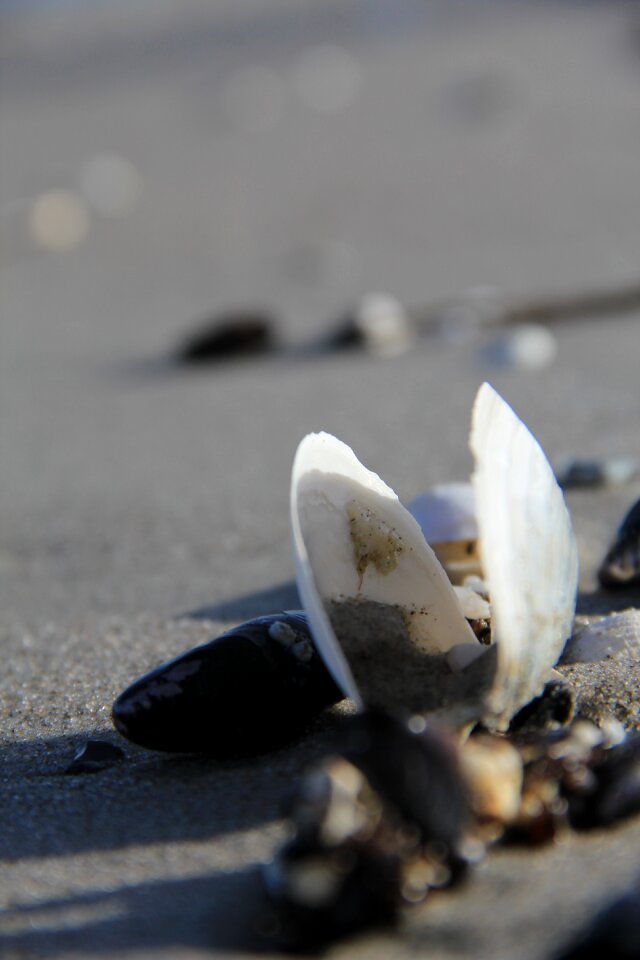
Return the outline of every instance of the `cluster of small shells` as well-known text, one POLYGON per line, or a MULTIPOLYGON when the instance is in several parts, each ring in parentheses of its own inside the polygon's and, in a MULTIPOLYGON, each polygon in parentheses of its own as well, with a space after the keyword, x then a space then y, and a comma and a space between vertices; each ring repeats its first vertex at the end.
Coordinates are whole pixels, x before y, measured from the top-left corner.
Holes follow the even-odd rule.
MULTIPOLYGON (((271 913, 266 926, 285 944, 311 948, 368 925, 395 920, 401 905, 422 901, 432 890, 451 886, 490 845, 505 836, 538 844, 567 829, 606 824, 640 809, 640 738, 625 739, 625 728, 613 718, 594 724, 580 718, 569 728, 577 699, 570 683, 554 670, 573 631, 578 579, 577 547, 562 492, 539 444, 509 406, 488 384, 482 385, 473 407, 470 444, 476 465, 470 485, 445 485, 417 498, 405 510, 394 492, 342 442, 327 434, 310 434, 300 443, 291 474, 291 520, 297 583, 304 610, 257 618, 151 672, 122 693, 112 708, 115 726, 124 736, 152 749, 201 751, 219 757, 264 750, 296 736, 319 711, 349 696, 358 710, 332 754, 304 777, 291 812, 292 836, 265 873, 271 913), (224 746, 211 734, 225 727, 224 746)), ((607 620, 582 624, 560 670, 571 673, 571 661, 637 655, 640 612, 631 610, 612 631, 607 620)), ((631 509, 599 573, 606 587, 639 581, 640 506, 631 509)))

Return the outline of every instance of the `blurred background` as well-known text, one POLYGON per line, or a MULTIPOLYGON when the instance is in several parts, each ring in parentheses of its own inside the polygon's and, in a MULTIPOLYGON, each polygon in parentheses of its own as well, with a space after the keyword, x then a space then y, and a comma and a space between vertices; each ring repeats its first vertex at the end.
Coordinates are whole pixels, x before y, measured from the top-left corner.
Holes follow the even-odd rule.
MULTIPOLYGON (((286 480, 295 444, 304 431, 324 425, 373 453, 378 420, 386 429, 390 482, 433 482, 469 469, 465 456, 447 439, 441 469, 412 452, 396 467, 403 411, 416 402, 407 395, 373 413, 372 399, 421 378, 417 364, 435 356, 421 406, 445 405, 461 437, 478 382, 509 365, 524 369, 523 413, 531 397, 544 399, 536 425, 552 448, 578 450, 597 431, 574 410, 571 444, 553 434, 554 413, 527 375, 564 377, 553 323, 523 344, 471 336, 472 371, 450 395, 437 388, 440 348, 427 338, 414 347, 405 368, 375 368, 366 390, 356 391, 369 366, 289 374, 286 363, 221 366, 193 377, 168 370, 185 338, 242 310, 265 325, 292 366, 298 349, 323 341, 362 298, 383 293, 382 319, 402 304, 420 312, 444 301, 439 337, 464 340, 474 322, 506 299, 517 303, 629 290, 637 308, 640 236, 640 8, 636 2, 528 0, 0 0, 0 265, 3 504, 8 525, 2 563, 20 612, 40 601, 45 612, 79 609, 138 609, 143 603, 173 610, 203 599, 211 562, 212 476, 216 475, 218 545, 227 559, 249 535, 240 500, 279 520, 266 527, 260 549, 279 544, 280 563, 268 575, 243 562, 245 588, 289 574, 286 480), (167 589, 184 557, 191 560, 189 584, 167 589), (277 499, 255 484, 260 472, 278 489, 277 499)), ((601 430, 591 451, 604 453, 623 399, 609 400, 603 384, 596 401, 601 430)), ((589 378, 598 391, 599 341, 592 327, 589 378)), ((574 341, 559 351, 579 380, 580 361, 574 341)), ((631 359, 628 338, 608 365, 631 359)), ((221 595, 230 587, 220 559, 221 595)))
POLYGON ((286 338, 310 335, 362 294, 380 290, 412 304, 439 300, 482 285, 516 293, 567 292, 631 282, 638 272, 640 125, 640 11, 636 3, 472 0, 214 0, 0 0, 2 57, 0 125, 3 335, 7 349, 18 350, 27 330, 31 348, 100 360, 160 354, 189 324, 220 309, 248 307, 275 310, 286 338))

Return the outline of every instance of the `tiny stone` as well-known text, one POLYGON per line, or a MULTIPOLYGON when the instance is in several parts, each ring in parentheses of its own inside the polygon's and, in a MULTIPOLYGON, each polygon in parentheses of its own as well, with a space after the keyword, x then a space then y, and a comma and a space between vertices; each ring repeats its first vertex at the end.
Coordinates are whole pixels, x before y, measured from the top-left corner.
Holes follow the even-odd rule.
POLYGON ((89 739, 79 748, 69 766, 65 769, 64 774, 71 775, 99 772, 120 761, 125 757, 125 752, 118 746, 106 741, 94 739, 89 739))
POLYGON ((359 347, 379 356, 396 356, 407 351, 414 339, 414 332, 407 314, 402 304, 394 298, 384 294, 369 294, 358 303, 353 311, 344 318, 340 326, 330 338, 328 345, 335 349, 359 347))
POLYGON ((617 486, 623 485, 633 480, 639 473, 638 461, 634 458, 626 457, 611 457, 595 460, 572 458, 566 458, 558 463, 555 472, 558 483, 565 489, 580 487, 617 486))
POLYGON ((481 347, 479 353, 480 359, 489 366, 504 369, 537 370, 549 367, 556 360, 558 345, 555 336, 548 328, 537 324, 523 324, 517 328, 497 335, 481 347))
POLYGON ((523 707, 512 720, 510 728, 511 732, 545 731, 557 729, 566 725, 572 720, 575 709, 575 695, 571 687, 565 682, 552 681, 547 683, 542 694, 523 707))

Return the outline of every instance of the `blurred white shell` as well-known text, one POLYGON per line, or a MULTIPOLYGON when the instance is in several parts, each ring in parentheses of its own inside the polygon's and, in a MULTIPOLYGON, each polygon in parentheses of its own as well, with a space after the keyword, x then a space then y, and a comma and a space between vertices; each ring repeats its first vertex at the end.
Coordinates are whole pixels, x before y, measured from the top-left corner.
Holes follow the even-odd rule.
POLYGON ((473 482, 476 499, 481 561, 492 602, 492 637, 498 651, 498 665, 493 687, 487 701, 487 716, 503 730, 517 710, 541 693, 551 668, 556 663, 572 630, 578 579, 578 556, 570 519, 561 491, 540 445, 515 413, 487 382, 479 390, 473 407, 470 446, 475 459, 473 482))
POLYGON ((471 483, 459 483, 453 482, 434 486, 409 502, 406 507, 418 522, 427 541, 434 551, 452 583, 462 584, 467 576, 480 575, 481 569, 478 547, 478 527, 476 516, 474 492, 471 483))
POLYGON ((407 509, 417 520, 427 541, 431 544, 441 542, 466 539, 473 540, 478 538, 478 526, 476 515, 474 491, 471 483, 452 482, 436 485, 413 499, 407 505, 407 509))
MULTIPOLYGON (((417 521, 400 503, 394 492, 375 474, 366 469, 348 446, 326 433, 307 435, 298 448, 292 472, 291 511, 294 556, 298 586, 318 647, 339 686, 362 706, 362 698, 329 618, 331 603, 371 601, 400 614, 411 647, 397 650, 393 670, 407 673, 416 666, 415 654, 447 654, 449 664, 464 666, 484 651, 468 625, 446 573, 423 536, 417 521), (401 661, 409 653, 413 659, 413 667, 401 661)), ((516 711, 540 693, 571 632, 577 585, 577 551, 563 497, 539 444, 511 409, 487 383, 480 388, 474 405, 470 443, 476 464, 473 480, 482 571, 491 596, 493 644, 497 645, 497 665, 489 683, 460 683, 460 695, 465 701, 457 716, 481 718, 490 726, 505 729, 516 711)), ((458 506, 466 513, 469 533, 476 534, 468 489, 460 494, 458 506)), ((423 511, 422 526, 438 536, 423 511)), ((432 706, 425 691, 424 710, 432 706)), ((459 531, 460 509, 453 518, 459 531)))
POLYGON ((294 556, 298 586, 318 647, 338 684, 353 698, 360 701, 357 687, 331 626, 325 604, 338 600, 371 601, 401 609, 411 641, 427 653, 443 653, 461 643, 478 643, 462 613, 449 579, 422 534, 417 522, 402 505, 394 492, 374 473, 365 468, 346 444, 326 433, 305 436, 298 449, 292 470, 291 513, 294 556))

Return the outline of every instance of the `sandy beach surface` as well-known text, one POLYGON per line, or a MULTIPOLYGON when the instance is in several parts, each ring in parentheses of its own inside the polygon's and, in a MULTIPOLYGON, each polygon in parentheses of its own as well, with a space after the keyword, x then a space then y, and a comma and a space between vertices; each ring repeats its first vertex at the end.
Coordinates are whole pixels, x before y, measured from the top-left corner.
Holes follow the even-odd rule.
MULTIPOLYGON (((554 323, 538 366, 518 362, 494 329, 469 325, 469 307, 458 307, 440 336, 424 337, 398 356, 373 356, 360 349, 316 357, 302 347, 322 339, 360 295, 383 291, 410 305, 433 304, 483 286, 520 301, 622 290, 637 283, 640 236, 640 10, 635 3, 484 3, 352 0, 97 3, 0 1, 0 464, 0 953, 8 958, 253 956, 252 916, 260 895, 260 869, 283 839, 282 803, 310 761, 322 755, 341 722, 339 712, 322 719, 297 743, 251 761, 222 763, 143 751, 123 741, 110 724, 110 703, 125 686, 149 668, 253 615, 296 606, 288 515, 289 477, 296 444, 311 429, 335 432, 406 500, 433 483, 469 477, 469 411, 480 382, 489 379, 533 430, 550 458, 640 456, 640 308, 554 323), (189 369, 171 361, 177 343, 203 320, 239 307, 271 311, 281 351, 189 369), (63 775, 76 749, 88 736, 106 739, 125 749, 124 761, 93 775, 63 775)), ((332 948, 332 957, 546 960, 640 874, 640 821, 636 818, 543 848, 495 850, 460 891, 443 894, 410 913, 398 933, 368 934, 332 948)), ((627 507, 640 496, 638 482, 567 493, 581 558, 579 612, 598 613, 639 605, 640 594, 598 591, 595 572, 627 507)))

